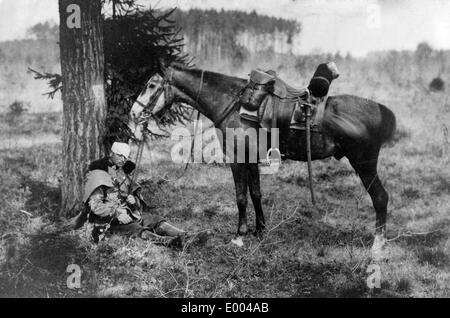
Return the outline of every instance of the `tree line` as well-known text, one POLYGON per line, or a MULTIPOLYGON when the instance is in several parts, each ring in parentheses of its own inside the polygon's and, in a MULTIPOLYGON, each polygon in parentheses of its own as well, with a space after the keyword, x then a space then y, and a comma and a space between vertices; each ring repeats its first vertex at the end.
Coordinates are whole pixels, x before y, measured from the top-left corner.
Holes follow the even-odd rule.
POLYGON ((298 21, 259 15, 254 11, 249 13, 240 11, 210 10, 191 9, 187 11, 177 10, 174 14, 173 19, 180 28, 185 41, 185 50, 200 60, 211 60, 220 61, 227 60, 231 61, 237 66, 254 52, 268 50, 287 53, 292 45, 292 38, 301 32, 301 25, 298 21))

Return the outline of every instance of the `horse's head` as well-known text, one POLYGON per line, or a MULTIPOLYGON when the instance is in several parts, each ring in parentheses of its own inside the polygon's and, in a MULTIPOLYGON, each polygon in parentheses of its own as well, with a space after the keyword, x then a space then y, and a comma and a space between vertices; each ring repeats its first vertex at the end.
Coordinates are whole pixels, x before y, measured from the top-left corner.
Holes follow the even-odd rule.
POLYGON ((144 115, 154 115, 158 113, 168 105, 172 103, 174 97, 171 91, 171 85, 165 78, 158 74, 156 74, 148 81, 143 90, 133 105, 130 114, 131 119, 136 120, 140 119, 144 115))
POLYGON ((151 117, 158 118, 164 111, 166 109, 172 105, 175 100, 175 94, 171 76, 167 76, 167 72, 162 72, 162 75, 156 74, 149 80, 141 93, 133 105, 130 114, 129 126, 137 138, 141 140, 142 134, 143 124, 148 121, 151 117))

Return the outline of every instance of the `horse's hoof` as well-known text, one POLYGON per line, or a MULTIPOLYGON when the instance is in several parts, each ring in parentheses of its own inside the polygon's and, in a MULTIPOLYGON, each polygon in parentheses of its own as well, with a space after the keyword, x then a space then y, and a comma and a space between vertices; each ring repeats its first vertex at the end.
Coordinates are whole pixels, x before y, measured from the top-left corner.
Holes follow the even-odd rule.
POLYGON ((237 235, 239 236, 243 236, 247 235, 248 231, 248 227, 245 225, 243 225, 239 227, 237 235))
POLYGON ((244 246, 244 242, 243 241, 242 236, 239 236, 235 237, 235 238, 231 240, 231 243, 239 247, 243 247, 244 246))
POLYGON ((372 253, 372 259, 376 261, 380 261, 384 259, 385 257, 385 249, 387 241, 384 235, 376 235, 372 247, 371 251, 372 253))

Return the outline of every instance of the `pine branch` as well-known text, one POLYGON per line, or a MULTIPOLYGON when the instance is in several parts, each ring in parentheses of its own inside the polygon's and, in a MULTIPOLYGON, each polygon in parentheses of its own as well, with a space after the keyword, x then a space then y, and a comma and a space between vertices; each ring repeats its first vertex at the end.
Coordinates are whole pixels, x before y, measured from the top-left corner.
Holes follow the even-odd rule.
POLYGON ((52 91, 42 94, 45 96, 46 94, 49 98, 53 99, 55 95, 58 91, 62 91, 63 86, 62 77, 60 74, 54 73, 41 73, 29 67, 28 70, 34 74, 34 79, 41 80, 48 80, 48 86, 53 89, 52 91))

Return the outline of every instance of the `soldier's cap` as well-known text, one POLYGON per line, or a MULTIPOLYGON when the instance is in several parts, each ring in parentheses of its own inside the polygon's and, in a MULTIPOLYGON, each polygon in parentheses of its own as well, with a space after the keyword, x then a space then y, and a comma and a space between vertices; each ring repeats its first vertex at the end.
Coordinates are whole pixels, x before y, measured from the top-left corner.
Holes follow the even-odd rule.
POLYGON ((111 151, 114 153, 118 155, 121 155, 128 159, 130 154, 131 150, 130 146, 128 144, 119 142, 115 142, 112 146, 111 151))

